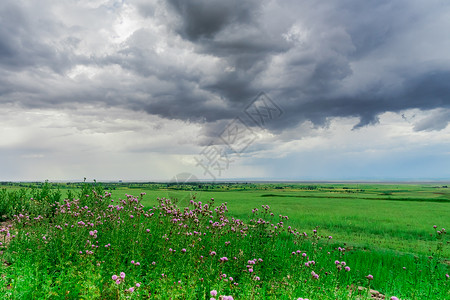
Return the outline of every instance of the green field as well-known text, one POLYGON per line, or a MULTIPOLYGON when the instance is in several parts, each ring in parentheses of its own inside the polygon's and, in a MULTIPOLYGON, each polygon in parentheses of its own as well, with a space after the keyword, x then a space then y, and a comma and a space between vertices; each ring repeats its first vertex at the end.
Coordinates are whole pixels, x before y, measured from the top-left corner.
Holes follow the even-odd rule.
MULTIPOLYGON (((205 190, 200 190, 192 185, 186 186, 174 186, 170 190, 160 185, 157 190, 144 184, 131 187, 122 186, 113 191, 114 195, 121 196, 127 193, 132 194, 137 191, 147 192, 143 204, 150 206, 155 204, 157 198, 171 196, 182 199, 186 199, 195 194, 200 201, 213 198, 221 202, 227 202, 230 212, 239 218, 248 219, 248 212, 255 208, 268 204, 276 211, 289 215, 291 224, 303 231, 309 231, 318 225, 324 235, 332 235, 335 239, 353 246, 375 249, 384 249, 395 250, 406 253, 427 255, 436 248, 437 242, 433 237, 433 226, 450 227, 450 189, 441 184, 324 184, 317 185, 285 184, 226 184, 213 186, 205 190)), ((444 255, 450 258, 450 247, 446 247, 444 255)))
MULTIPOLYGON (((161 284, 150 270, 133 275, 147 284, 146 293, 157 287, 165 291, 152 294, 158 298, 185 298, 189 290, 195 288, 196 292, 192 299, 209 297, 208 290, 220 288, 238 299, 292 299, 300 293, 313 299, 341 299, 366 297, 352 292, 351 285, 375 288, 387 296, 394 295, 402 299, 444 299, 450 296, 448 279, 450 255, 449 238, 444 229, 450 226, 450 190, 445 184, 404 184, 260 183, 188 183, 179 185, 158 183, 39 183, 4 183, 0 199, 0 209, 4 220, 10 219, 21 211, 37 215, 44 206, 50 222, 45 222, 42 231, 49 230, 49 224, 57 223, 59 215, 53 216, 52 203, 63 198, 80 199, 87 193, 93 198, 92 189, 96 189, 98 194, 107 191, 112 199, 126 199, 126 195, 137 195, 145 193, 140 201, 144 210, 162 211, 158 199, 171 199, 181 210, 185 207, 193 208, 190 201, 208 203, 212 197, 217 208, 222 204, 228 211, 223 213, 222 218, 242 220, 253 239, 258 232, 259 240, 244 243, 228 231, 221 232, 216 238, 206 222, 203 229, 214 236, 199 249, 221 249, 230 256, 237 254, 218 245, 227 239, 237 244, 243 243, 237 251, 256 253, 256 249, 270 257, 274 256, 278 247, 288 254, 299 247, 313 256, 318 265, 323 266, 315 271, 320 273, 320 279, 305 285, 298 280, 287 283, 285 290, 273 289, 298 273, 299 279, 310 280, 307 275, 284 257, 274 258, 273 265, 286 265, 286 270, 281 268, 278 275, 271 275, 261 268, 257 290, 253 281, 242 278, 240 287, 230 286, 214 279, 215 285, 194 283, 196 277, 215 277, 208 272, 223 272, 199 269, 198 262, 185 262, 197 271, 191 274, 172 267, 164 271, 174 277, 181 276, 188 284, 179 290, 161 284), (323 274, 336 258, 343 259, 351 266, 351 276, 328 271, 326 279, 323 274), (261 231, 250 233, 260 227, 255 222, 260 217, 269 222, 261 231), (267 204, 274 215, 262 214, 267 204), (39 206, 29 202, 29 198, 40 199, 39 206), (369 273, 376 279, 369 282, 364 278, 369 273), (281 224, 279 215, 288 216, 281 224), (299 235, 289 234, 288 226, 299 235), (338 247, 345 248, 345 253, 337 252, 338 247), (308 237, 298 240, 304 231, 308 237), (14 201, 22 204, 13 206, 14 201)), ((27 263, 32 265, 36 262, 17 255, 19 249, 32 246, 18 243, 15 250, 4 246, 6 266, 2 272, 14 277, 16 281, 5 279, 4 289, 14 298, 40 294, 35 291, 22 294, 16 291, 30 285, 28 281, 37 280, 31 268, 28 280, 22 276, 22 284, 16 284, 21 272, 13 266, 27 263)), ((137 298, 145 298, 144 293, 127 293, 125 289, 117 290, 100 279, 92 279, 88 282, 102 287, 81 288, 75 298, 125 298, 131 295, 137 298)), ((55 270, 46 265, 46 270, 52 274, 41 279, 50 282, 48 288, 52 297, 59 297, 62 290, 55 288, 55 281, 63 282, 65 277, 70 279, 68 284, 77 277, 73 272, 61 267, 67 260, 61 257, 55 270)), ((119 261, 111 265, 116 269, 124 269, 128 258, 136 254, 115 255, 119 261)), ((162 241, 152 240, 151 248, 157 252, 164 248, 162 241)), ((156 231, 164 231, 161 236, 173 235, 172 228, 167 234, 167 227, 154 227, 156 231)), ((187 241, 176 237, 175 247, 187 241)), ((141 260, 152 260, 147 255, 140 253, 141 260)), ((104 229, 109 241, 112 237, 108 228, 104 229)), ((25 227, 15 233, 19 236, 25 232, 25 227)), ((227 272, 239 272, 238 265, 227 272)), ((107 254, 98 252, 97 260, 107 254)), ((138 226, 148 224, 141 220, 138 226)), ((126 236, 129 232, 116 233, 126 236)), ((216 214, 209 217, 216 220, 216 214)), ((103 270, 97 276, 105 275, 103 270)))

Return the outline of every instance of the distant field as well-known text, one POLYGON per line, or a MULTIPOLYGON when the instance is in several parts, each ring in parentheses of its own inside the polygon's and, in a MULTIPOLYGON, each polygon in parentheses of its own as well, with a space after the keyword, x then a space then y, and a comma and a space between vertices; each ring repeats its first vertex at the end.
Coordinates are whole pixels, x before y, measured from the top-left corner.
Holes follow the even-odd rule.
MULTIPOLYGON (((167 189, 161 186, 157 191, 142 184, 141 189, 125 187, 117 187, 113 194, 121 197, 126 193, 132 194, 137 191, 143 191, 147 194, 144 198, 144 204, 148 206, 154 205, 158 197, 174 197, 187 200, 191 195, 196 195, 197 200, 204 201, 213 198, 220 202, 227 202, 230 212, 239 218, 248 219, 250 210, 268 204, 274 211, 289 215, 291 224, 303 231, 309 231, 318 226, 325 235, 332 234, 334 239, 354 246, 370 248, 394 250, 407 253, 428 255, 438 242, 432 238, 434 225, 446 228, 450 227, 450 189, 436 184, 320 184, 316 185, 284 184, 237 184, 228 186, 224 184, 211 187, 207 190, 193 191, 190 186, 167 189)), ((444 252, 445 257, 450 257, 450 246, 444 252)))

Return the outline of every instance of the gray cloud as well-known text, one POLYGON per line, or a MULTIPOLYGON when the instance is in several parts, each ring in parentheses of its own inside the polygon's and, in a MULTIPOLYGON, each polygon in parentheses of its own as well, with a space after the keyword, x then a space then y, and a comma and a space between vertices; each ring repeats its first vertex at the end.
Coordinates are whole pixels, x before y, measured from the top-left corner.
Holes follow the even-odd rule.
POLYGON ((53 36, 61 34, 60 24, 54 24, 50 19, 41 19, 36 15, 39 13, 44 13, 51 19, 51 11, 45 11, 34 5, 25 5, 21 6, 22 2, 12 1, 3 1, 0 5, 1 26, 0 27, 0 64, 2 68, 12 71, 21 71, 27 68, 34 67, 48 67, 54 72, 59 73, 65 71, 70 64, 74 54, 69 49, 79 41, 73 38, 62 39, 54 43, 53 36))
POLYGON ((192 41, 196 41, 200 39, 210 39, 223 30, 228 26, 243 25, 247 25, 253 22, 254 17, 257 12, 259 7, 263 2, 253 0, 241 2, 237 0, 225 1, 211 0, 213 1, 201 0, 184 1, 182 0, 170 0, 168 1, 181 18, 179 27, 177 25, 177 31, 186 38, 192 41))
POLYGON ((435 112, 421 120, 415 123, 414 128, 415 131, 432 131, 434 130, 439 131, 445 129, 450 121, 450 110, 445 110, 439 109, 439 110, 435 112))
MULTIPOLYGON (((5 0, 0 5, 0 103, 16 102, 24 107, 75 107, 79 103, 101 106, 114 106, 140 111, 170 119, 176 119, 204 124, 206 136, 216 134, 226 122, 241 114, 245 106, 261 91, 268 93, 284 110, 283 118, 267 125, 275 134, 309 120, 316 126, 326 126, 331 117, 356 117, 360 119, 355 128, 377 123, 379 115, 388 111, 399 112, 412 108, 427 110, 450 107, 450 57, 446 50, 450 45, 446 32, 450 23, 445 16, 450 12, 449 4, 439 1, 393 1, 363 2, 352 0, 329 3, 311 3, 307 1, 208 1, 204 0, 157 2, 134 1, 129 4, 111 0, 90 7, 68 1, 68 7, 56 1, 45 1, 41 8, 32 4, 5 0), (123 25, 131 8, 138 11, 128 19, 139 23, 128 27, 129 34, 122 36, 118 27, 123 25)), ((414 130, 440 130, 448 124, 448 115, 443 114, 438 118, 416 124, 414 130)))

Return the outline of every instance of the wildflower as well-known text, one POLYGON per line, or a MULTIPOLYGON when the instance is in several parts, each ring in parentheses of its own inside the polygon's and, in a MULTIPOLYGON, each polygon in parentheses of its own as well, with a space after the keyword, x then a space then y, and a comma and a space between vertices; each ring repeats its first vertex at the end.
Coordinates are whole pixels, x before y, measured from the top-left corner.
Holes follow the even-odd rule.
POLYGON ((349 272, 351 270, 349 266, 346 266, 345 269, 345 271, 349 272))
POLYGON ((117 275, 113 275, 112 278, 112 280, 117 280, 118 278, 118 276, 117 275))
POLYGON ((186 252, 186 249, 184 248, 180 251, 184 253, 186 252))
POLYGON ((373 275, 370 274, 366 276, 367 279, 372 280, 373 280, 373 275))
POLYGON ((339 265, 340 263, 337 259, 335 262, 336 265, 339 265))
POLYGON ((213 291, 210 291, 211 296, 215 297, 216 295, 217 297, 217 291, 215 290, 211 290, 213 291))
POLYGON ((120 279, 117 279, 115 283, 118 284, 120 284, 121 283, 120 279))
POLYGON ((132 293, 133 291, 134 293, 134 287, 130 287, 127 291, 132 293))
POLYGON ((215 251, 211 251, 210 254, 212 256, 216 255, 216 252, 215 251))
POLYGON ((254 271, 252 270, 254 269, 250 268, 249 267, 248 272, 252 273, 254 271))
POLYGON ((120 276, 123 280, 125 278, 125 274, 126 273, 122 272, 121 271, 120 276))
POLYGON ((450 275, 448 274, 445 275, 448 280, 450 277, 450 275))
POLYGON ((392 300, 399 300, 397 297, 393 296, 389 299, 392 300))

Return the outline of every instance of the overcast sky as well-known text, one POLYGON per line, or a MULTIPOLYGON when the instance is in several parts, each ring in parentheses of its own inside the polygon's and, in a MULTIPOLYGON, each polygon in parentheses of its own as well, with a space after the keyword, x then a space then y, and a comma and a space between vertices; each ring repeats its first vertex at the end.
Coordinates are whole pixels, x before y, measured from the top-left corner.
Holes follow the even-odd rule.
POLYGON ((266 0, 153 0, 1 0, 0 8, 0 180, 99 180, 170 180, 179 173, 191 173, 199 179, 334 180, 450 180, 450 2, 444 0, 336 1, 266 0))

